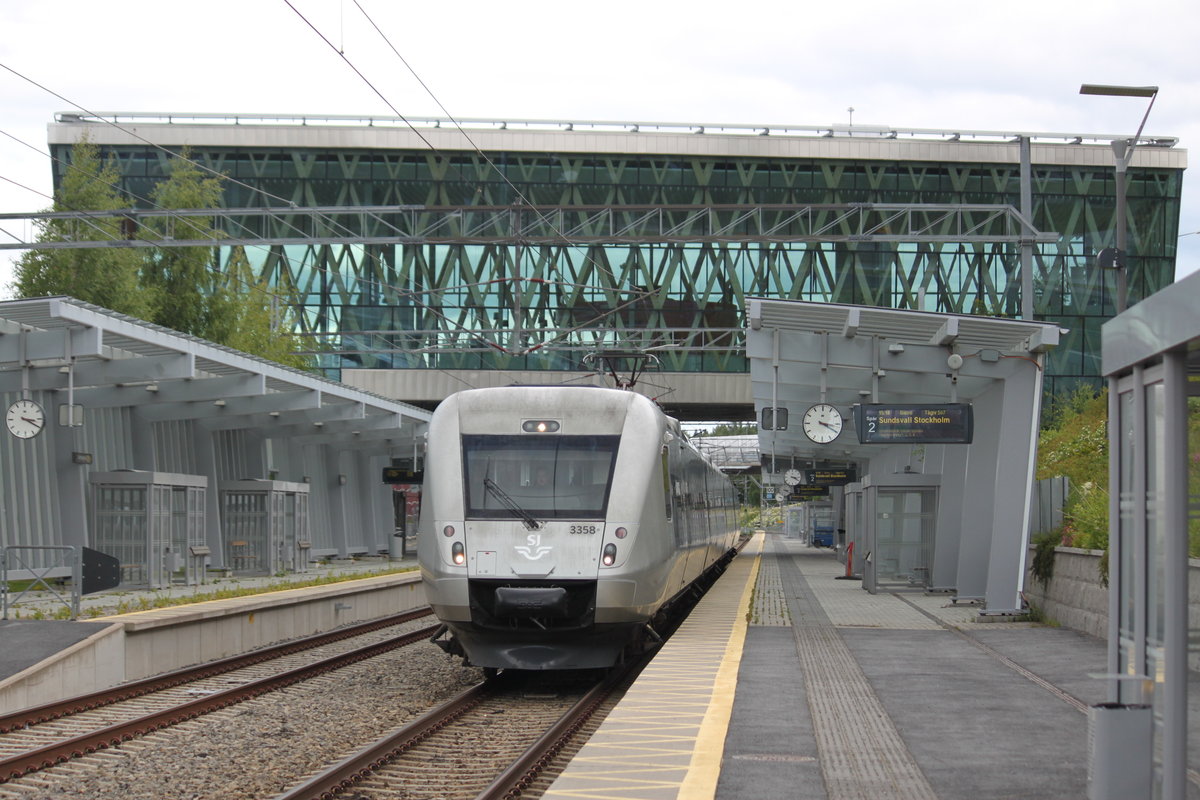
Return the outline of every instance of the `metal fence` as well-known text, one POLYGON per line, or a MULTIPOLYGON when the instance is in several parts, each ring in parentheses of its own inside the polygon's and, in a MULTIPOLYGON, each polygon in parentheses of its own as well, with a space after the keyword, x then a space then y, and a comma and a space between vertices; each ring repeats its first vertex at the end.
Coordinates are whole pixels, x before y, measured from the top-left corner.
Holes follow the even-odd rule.
POLYGON ((82 560, 79 548, 72 546, 38 546, 8 545, 0 549, 0 618, 8 620, 10 608, 27 595, 39 589, 49 592, 69 609, 71 620, 78 619, 82 587, 82 560), (70 587, 66 596, 49 581, 56 578, 70 578, 70 587), (14 594, 10 590, 9 581, 18 582, 30 581, 29 585, 14 594))
POLYGON ((1063 525, 1063 510, 1070 491, 1069 478, 1064 475, 1035 481, 1031 507, 1031 535, 1055 530, 1063 525))

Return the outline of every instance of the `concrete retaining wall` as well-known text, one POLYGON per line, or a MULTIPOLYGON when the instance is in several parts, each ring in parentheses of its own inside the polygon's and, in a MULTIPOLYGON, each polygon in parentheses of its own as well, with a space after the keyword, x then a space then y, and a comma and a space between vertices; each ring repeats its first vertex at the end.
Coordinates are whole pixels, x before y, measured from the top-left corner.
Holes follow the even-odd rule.
POLYGON ((418 572, 410 572, 127 614, 93 620, 112 623, 109 627, 24 671, 0 681, 0 714, 11 712, 83 694, 207 661, 248 652, 276 643, 427 606, 418 572))
MULTIPOLYGON (((1064 626, 1103 639, 1108 637, 1108 588, 1101 583, 1099 564, 1103 552, 1076 548, 1057 547, 1053 575, 1045 588, 1031 572, 1027 572, 1025 593, 1030 602, 1042 610, 1046 617, 1064 626)), ((1033 561, 1034 551, 1032 547, 1028 551, 1027 570, 1033 561)))
MULTIPOLYGON (((1065 547, 1057 547, 1053 575, 1045 588, 1027 569, 1032 562, 1035 550, 1031 547, 1028 553, 1025 594, 1031 602, 1043 611, 1046 617, 1066 627, 1103 639, 1108 639, 1108 588, 1101 583, 1099 565, 1103 552, 1065 547)), ((1189 559, 1189 619, 1192 630, 1200 626, 1200 559, 1189 559)), ((1190 653, 1189 664, 1191 669, 1200 671, 1200 653, 1190 653)))

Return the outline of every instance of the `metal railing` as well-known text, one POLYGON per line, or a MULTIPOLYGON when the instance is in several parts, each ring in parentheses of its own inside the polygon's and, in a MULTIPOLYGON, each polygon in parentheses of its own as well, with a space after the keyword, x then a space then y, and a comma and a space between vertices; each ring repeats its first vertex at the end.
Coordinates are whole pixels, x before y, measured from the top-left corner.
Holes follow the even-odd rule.
POLYGON ((24 597, 40 587, 49 592, 60 602, 67 606, 70 612, 70 619, 75 620, 79 617, 82 588, 82 554, 80 548, 73 546, 41 546, 9 545, 0 550, 0 619, 8 620, 10 609, 24 597), (49 580, 55 578, 71 578, 69 597, 65 597, 49 580), (27 558, 25 554, 31 555, 37 553, 54 553, 47 566, 35 566, 34 561, 47 559, 27 558), (10 581, 30 581, 30 584, 14 595, 9 586, 10 581))

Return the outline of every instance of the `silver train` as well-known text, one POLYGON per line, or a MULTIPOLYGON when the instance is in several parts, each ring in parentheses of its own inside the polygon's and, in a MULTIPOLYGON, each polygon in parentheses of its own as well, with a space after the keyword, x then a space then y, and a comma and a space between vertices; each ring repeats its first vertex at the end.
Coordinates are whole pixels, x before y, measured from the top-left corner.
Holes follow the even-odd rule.
POLYGON ((462 391, 440 403, 429 425, 418 551, 426 597, 444 626, 434 640, 448 652, 464 656, 466 663, 488 669, 550 670, 607 667, 655 637, 655 616, 703 576, 718 573, 733 555, 736 535, 736 493, 730 481, 690 445, 677 423, 646 398, 633 392, 601 388, 518 386, 462 391))

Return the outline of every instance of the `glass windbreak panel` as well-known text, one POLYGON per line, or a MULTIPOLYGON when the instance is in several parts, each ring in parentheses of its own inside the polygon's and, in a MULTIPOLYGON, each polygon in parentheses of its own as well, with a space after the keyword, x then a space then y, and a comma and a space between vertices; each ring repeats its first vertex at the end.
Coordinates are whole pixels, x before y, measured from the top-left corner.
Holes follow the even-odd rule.
MULTIPOLYGON (((1156 742, 1162 742, 1164 709, 1162 699, 1165 686, 1165 574, 1164 549, 1166 536, 1165 495, 1166 466, 1163 462, 1166 450, 1165 386, 1159 382, 1144 387, 1145 429, 1145 517, 1146 557, 1144 566, 1146 578, 1146 655, 1145 672, 1153 683, 1152 697, 1154 726, 1153 735, 1156 742)), ((1162 756, 1161 747, 1154 747, 1155 776, 1161 775, 1162 756)), ((1162 796, 1156 780, 1154 796, 1162 796)))
POLYGON ((463 435, 464 493, 467 519, 498 519, 519 517, 524 513, 538 520, 559 518, 580 519, 604 519, 619 441, 619 436, 567 436, 463 435))
POLYGON ((935 490, 879 489, 876 501, 876 514, 877 585, 894 584, 913 586, 928 586, 936 502, 935 490))
MULTIPOLYGON (((1120 635, 1122 642, 1131 642, 1135 634, 1135 563, 1141 559, 1135 559, 1132 522, 1133 506, 1133 470, 1135 420, 1133 391, 1121 393, 1118 403, 1119 415, 1118 443, 1119 447, 1119 506, 1118 529, 1120 557, 1119 614, 1120 635)), ((1121 647, 1119 670, 1125 674, 1142 674, 1142 665, 1134 663, 1136 647, 1121 647)), ((1128 681, 1121 681, 1120 689, 1123 701, 1131 687, 1123 685, 1128 681)))
POLYGON ((1163 383, 1156 383, 1145 387, 1146 429, 1146 471, 1145 496, 1147 599, 1147 645, 1161 647, 1164 642, 1165 626, 1165 553, 1166 532, 1164 483, 1167 477, 1166 466, 1163 462, 1166 449, 1165 391, 1163 383))
MULTIPOLYGON (((1191 397, 1188 402, 1188 436, 1187 453, 1188 475, 1187 525, 1188 533, 1188 554, 1191 559, 1200 559, 1200 397, 1191 397)), ((1200 672, 1200 614, 1192 612, 1189 616, 1188 651, 1188 663, 1191 670, 1200 672)), ((1194 568, 1188 569, 1189 597, 1200 597, 1200 569, 1194 568)), ((1197 391, 1194 383, 1191 391, 1197 391)))

